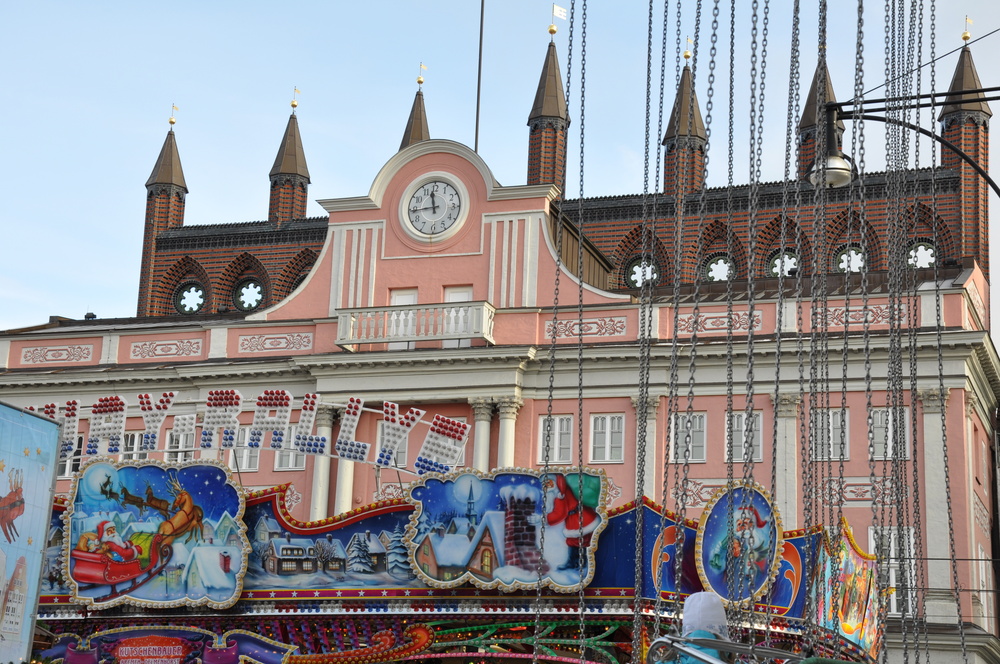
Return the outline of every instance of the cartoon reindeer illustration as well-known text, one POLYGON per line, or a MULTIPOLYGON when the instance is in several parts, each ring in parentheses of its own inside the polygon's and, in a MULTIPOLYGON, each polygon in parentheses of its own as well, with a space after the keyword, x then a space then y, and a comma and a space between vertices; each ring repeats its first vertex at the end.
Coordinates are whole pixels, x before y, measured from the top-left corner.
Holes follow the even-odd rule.
POLYGON ((163 536, 162 543, 169 544, 184 534, 189 534, 184 543, 190 542, 193 538, 197 541, 204 539, 203 510, 200 506, 195 505, 189 492, 182 487, 175 476, 167 476, 170 483, 168 489, 174 500, 170 509, 177 510, 175 514, 167 520, 160 524, 158 531, 163 536))
POLYGON ((170 518, 169 510, 170 508, 170 502, 156 496, 150 483, 147 480, 146 484, 145 499, 145 505, 151 509, 159 512, 165 520, 170 518))
POLYGON ((23 496, 23 469, 11 469, 8 474, 10 490, 0 501, 0 528, 9 543, 13 542, 19 535, 14 522, 25 511, 25 502, 23 496))
POLYGON ((101 495, 105 497, 108 500, 120 503, 120 496, 113 488, 113 481, 110 474, 106 474, 104 482, 99 487, 101 495))
POLYGON ((120 503, 123 507, 129 505, 137 507, 139 511, 139 516, 143 515, 146 507, 146 503, 141 496, 130 493, 125 485, 121 483, 119 483, 121 498, 120 503))

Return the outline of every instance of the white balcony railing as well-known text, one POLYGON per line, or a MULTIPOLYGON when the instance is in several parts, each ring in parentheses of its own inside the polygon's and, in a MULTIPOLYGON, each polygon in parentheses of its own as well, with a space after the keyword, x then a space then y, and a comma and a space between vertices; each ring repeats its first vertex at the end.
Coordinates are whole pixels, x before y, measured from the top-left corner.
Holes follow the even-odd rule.
POLYGON ((460 341, 478 339, 494 344, 493 331, 495 308, 487 302, 463 302, 421 305, 407 305, 344 310, 339 310, 337 345, 344 345, 389 343, 398 348, 412 347, 413 343, 418 341, 451 340, 460 341))

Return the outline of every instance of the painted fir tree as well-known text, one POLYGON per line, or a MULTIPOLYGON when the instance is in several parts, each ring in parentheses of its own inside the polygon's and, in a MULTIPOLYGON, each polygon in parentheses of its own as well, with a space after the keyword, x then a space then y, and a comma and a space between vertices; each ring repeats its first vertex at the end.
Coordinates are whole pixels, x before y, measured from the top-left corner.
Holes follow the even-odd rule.
POLYGON ((404 540, 404 532, 399 523, 397 523, 391 535, 387 552, 387 565, 389 573, 394 577, 401 578, 412 578, 413 574, 409 561, 409 555, 404 540))
POLYGON ((357 534, 350 541, 347 553, 348 557, 348 565, 349 571, 356 573, 370 574, 374 573, 374 569, 371 558, 368 543, 363 534, 357 534))

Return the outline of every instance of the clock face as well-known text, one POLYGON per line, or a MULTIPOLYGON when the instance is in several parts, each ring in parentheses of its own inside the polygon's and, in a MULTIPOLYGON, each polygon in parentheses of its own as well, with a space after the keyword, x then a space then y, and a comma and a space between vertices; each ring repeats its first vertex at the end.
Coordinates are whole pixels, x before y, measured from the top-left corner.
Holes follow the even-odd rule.
POLYGON ((461 193, 454 185, 444 180, 435 179, 426 182, 417 187, 410 197, 405 215, 413 230, 424 236, 436 236, 451 230, 459 220, 463 212, 463 202, 461 193))

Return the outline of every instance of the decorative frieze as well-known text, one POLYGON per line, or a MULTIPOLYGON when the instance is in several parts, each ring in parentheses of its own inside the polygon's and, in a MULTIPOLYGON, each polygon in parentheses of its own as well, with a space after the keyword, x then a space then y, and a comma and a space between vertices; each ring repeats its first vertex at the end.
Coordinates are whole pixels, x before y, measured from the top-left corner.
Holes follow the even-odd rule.
POLYGON ((799 411, 802 400, 801 393, 780 393, 772 396, 775 412, 778 417, 790 418, 794 418, 798 416, 799 411))
POLYGON ((566 338, 587 337, 610 337, 625 336, 627 332, 627 320, 623 317, 603 317, 599 318, 564 321, 549 321, 546 326, 546 337, 566 338))
POLYGON ((983 503, 978 494, 974 494, 975 499, 974 504, 974 517, 977 525, 983 533, 988 534, 991 532, 990 527, 990 518, 988 509, 983 503))
POLYGON ((22 350, 22 363, 27 364, 84 363, 91 361, 94 353, 94 344, 89 344, 75 345, 27 347, 22 350))
POLYGON ((817 498, 824 503, 835 506, 861 502, 877 505, 892 506, 907 498, 909 491, 907 486, 890 477, 881 477, 876 479, 874 483, 864 480, 844 478, 827 478, 823 483, 817 498))
POLYGON ((153 359, 171 357, 180 357, 197 356, 202 354, 203 343, 201 339, 180 339, 176 340, 158 340, 139 342, 135 342, 130 345, 130 356, 134 359, 153 359))
POLYGON ((713 483, 711 484, 694 479, 688 479, 673 488, 672 495, 675 500, 687 507, 701 508, 705 506, 714 494, 725 483, 713 483))
POLYGON ((715 314, 708 314, 704 313, 683 315, 679 316, 677 326, 678 332, 685 333, 708 332, 724 332, 728 330, 739 331, 759 330, 762 325, 762 319, 759 312, 755 312, 752 316, 746 312, 729 315, 726 311, 715 314))
POLYGON ((875 305, 851 307, 829 307, 817 314, 828 328, 844 328, 850 326, 871 325, 888 325, 892 319, 894 309, 896 318, 900 320, 905 320, 907 315, 907 309, 905 304, 901 303, 892 307, 888 305, 875 305))
POLYGON ((259 353, 297 351, 311 350, 313 346, 313 333, 287 333, 285 334, 267 334, 240 336, 238 346, 240 353, 259 353))
POLYGON ((966 292, 968 293, 974 309, 981 325, 985 327, 987 318, 987 310, 983 299, 975 285, 970 285, 966 292))

